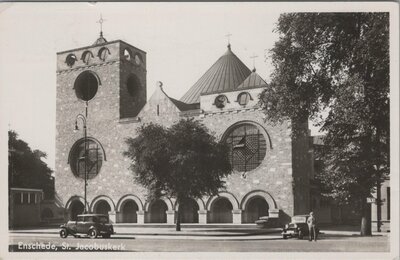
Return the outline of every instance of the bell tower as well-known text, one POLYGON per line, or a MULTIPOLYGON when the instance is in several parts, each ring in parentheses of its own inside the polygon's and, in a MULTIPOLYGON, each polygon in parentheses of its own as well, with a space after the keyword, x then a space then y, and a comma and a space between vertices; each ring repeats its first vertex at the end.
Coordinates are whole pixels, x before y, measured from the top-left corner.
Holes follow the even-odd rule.
MULTIPOLYGON (((117 148, 112 148, 117 139, 121 119, 136 117, 146 102, 146 52, 139 49, 125 42, 118 40, 108 42, 101 31, 98 39, 91 45, 63 51, 57 53, 56 124, 56 162, 55 171, 57 176, 55 186, 58 195, 65 204, 73 196, 83 197, 84 178, 86 170, 88 175, 88 201, 92 199, 94 195, 100 192, 97 183, 101 180, 111 178, 116 174, 114 169, 115 161, 112 156, 116 154, 117 148), (79 131, 73 131, 78 115, 84 118, 84 126, 79 125, 79 131), (86 148, 88 155, 86 161, 82 162, 82 156, 86 148), (83 135, 82 129, 87 130, 87 137, 83 135)), ((124 149, 122 140, 119 150, 124 149)))

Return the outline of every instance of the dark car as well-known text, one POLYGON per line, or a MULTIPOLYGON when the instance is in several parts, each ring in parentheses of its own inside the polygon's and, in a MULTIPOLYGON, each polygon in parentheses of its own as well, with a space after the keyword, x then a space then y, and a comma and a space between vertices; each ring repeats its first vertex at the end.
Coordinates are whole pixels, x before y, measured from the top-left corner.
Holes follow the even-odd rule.
POLYGON ((69 221, 65 224, 61 225, 60 237, 65 238, 69 235, 74 235, 72 236, 77 237, 81 234, 87 235, 91 238, 95 238, 100 235, 104 238, 109 238, 113 234, 115 234, 112 224, 109 223, 108 215, 98 214, 83 214, 77 216, 77 221, 69 221))
MULTIPOLYGON (((285 240, 289 237, 296 237, 300 239, 301 239, 305 236, 309 236, 309 231, 307 223, 307 218, 308 220, 309 215, 296 215, 291 218, 291 223, 285 225, 284 229, 283 227, 282 235, 285 240)), ((316 229, 316 234, 318 234, 320 229, 316 228, 316 229)))

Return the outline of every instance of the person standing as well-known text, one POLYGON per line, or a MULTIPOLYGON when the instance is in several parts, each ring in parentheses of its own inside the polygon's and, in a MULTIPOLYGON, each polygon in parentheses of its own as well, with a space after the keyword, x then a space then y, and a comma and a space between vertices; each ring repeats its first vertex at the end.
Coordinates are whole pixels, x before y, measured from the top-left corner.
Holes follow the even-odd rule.
POLYGON ((308 227, 309 231, 309 241, 312 241, 314 239, 315 242, 317 240, 316 225, 316 219, 313 213, 314 212, 310 212, 309 216, 307 220, 308 227))

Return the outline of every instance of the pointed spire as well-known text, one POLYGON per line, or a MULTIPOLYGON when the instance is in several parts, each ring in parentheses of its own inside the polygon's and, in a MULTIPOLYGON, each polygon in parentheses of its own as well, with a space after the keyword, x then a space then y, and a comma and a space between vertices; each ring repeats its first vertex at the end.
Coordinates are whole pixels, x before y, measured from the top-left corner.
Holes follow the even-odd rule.
POLYGON ((186 93, 181 99, 181 101, 188 104, 192 104, 199 103, 201 94, 207 94, 235 90, 239 84, 240 84, 251 74, 251 70, 231 51, 231 46, 232 45, 228 44, 226 52, 206 71, 203 75, 186 93))

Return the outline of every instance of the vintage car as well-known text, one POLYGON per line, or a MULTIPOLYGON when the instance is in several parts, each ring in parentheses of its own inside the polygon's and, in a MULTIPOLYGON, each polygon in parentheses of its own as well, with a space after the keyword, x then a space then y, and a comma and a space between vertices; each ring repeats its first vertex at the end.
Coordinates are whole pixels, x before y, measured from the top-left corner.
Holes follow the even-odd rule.
POLYGON ((101 236, 104 238, 109 238, 113 234, 115 234, 112 224, 109 223, 108 215, 98 214, 83 214, 77 216, 77 221, 69 221, 65 224, 61 225, 61 229, 59 233, 61 238, 65 238, 69 235, 73 235, 75 237, 79 237, 80 234, 86 235, 92 238, 96 238, 97 236, 101 236))
MULTIPOLYGON (((309 215, 296 215, 291 218, 291 223, 285 225, 284 229, 283 227, 282 235, 285 240, 289 237, 296 237, 301 240, 304 236, 308 237, 309 235, 309 231, 307 223, 307 218, 308 220, 309 215)), ((318 227, 317 229, 316 227, 316 234, 318 235, 319 231, 318 227)))

